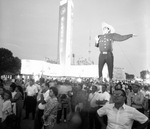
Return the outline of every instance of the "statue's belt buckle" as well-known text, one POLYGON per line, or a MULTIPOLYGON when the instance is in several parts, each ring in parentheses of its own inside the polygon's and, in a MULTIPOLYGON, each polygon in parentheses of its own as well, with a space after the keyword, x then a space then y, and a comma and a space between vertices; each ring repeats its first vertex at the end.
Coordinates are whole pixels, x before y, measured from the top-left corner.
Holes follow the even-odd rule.
POLYGON ((102 52, 102 54, 107 54, 109 52, 102 52))

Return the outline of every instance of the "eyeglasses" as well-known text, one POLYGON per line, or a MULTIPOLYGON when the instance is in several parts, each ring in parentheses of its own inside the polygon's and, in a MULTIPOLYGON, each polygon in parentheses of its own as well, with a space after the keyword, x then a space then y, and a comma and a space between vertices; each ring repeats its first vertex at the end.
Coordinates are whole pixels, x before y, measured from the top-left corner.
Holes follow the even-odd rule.
POLYGON ((115 98, 116 97, 125 96, 122 94, 114 94, 116 93, 112 94, 115 98))

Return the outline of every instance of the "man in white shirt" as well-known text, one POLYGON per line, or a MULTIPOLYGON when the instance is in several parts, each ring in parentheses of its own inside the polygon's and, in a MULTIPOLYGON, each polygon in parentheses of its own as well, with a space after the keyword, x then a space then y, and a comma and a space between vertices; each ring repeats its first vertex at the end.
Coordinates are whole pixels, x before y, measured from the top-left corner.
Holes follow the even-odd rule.
POLYGON ((102 88, 102 93, 99 93, 99 95, 96 102, 99 106, 99 107, 103 107, 106 103, 109 103, 110 99, 110 95, 107 91, 107 85, 105 84, 101 84, 102 88))
MULTIPOLYGON (((110 101, 110 97, 111 97, 109 93, 107 91, 107 86, 104 82, 102 85, 101 83, 102 89, 102 93, 99 93, 99 95, 96 102, 99 106, 99 108, 103 107, 104 105, 109 103, 110 101)), ((107 116, 105 116, 107 115, 103 116, 103 121, 104 119, 105 124, 107 124, 107 116)))
POLYGON ((34 86, 34 79, 30 79, 29 84, 26 88, 25 95, 26 96, 25 100, 26 114, 25 118, 23 119, 28 119, 29 118, 29 114, 31 111, 32 115, 32 119, 34 119, 35 115, 36 105, 37 103, 36 98, 38 91, 37 87, 36 86, 35 84, 34 86))
POLYGON ((35 117, 34 125, 34 129, 42 129, 43 124, 41 118, 43 115, 43 114, 45 107, 46 103, 50 97, 49 94, 49 84, 47 83, 43 83, 41 86, 41 90, 40 90, 38 95, 37 98, 37 102, 39 103, 37 109, 35 117))
POLYGON ((114 91, 112 97, 113 95, 113 102, 115 102, 111 104, 107 104, 98 110, 97 112, 99 116, 99 119, 102 125, 103 129, 131 129, 132 127, 133 121, 135 120, 141 123, 142 124, 135 129, 145 129, 149 122, 148 117, 143 114, 134 108, 129 106, 125 104, 126 96, 126 95, 125 91, 121 89, 118 89, 114 91), (108 121, 107 128, 103 121, 102 117, 103 115, 107 115, 108 119, 108 121))
POLYGON ((100 125, 99 120, 98 122, 97 111, 99 107, 100 106, 96 103, 98 96, 99 98, 99 94, 98 91, 97 93, 98 89, 99 86, 94 84, 93 86, 92 84, 92 91, 89 95, 88 100, 90 106, 89 113, 89 128, 92 129, 95 127, 95 129, 99 129, 100 125))

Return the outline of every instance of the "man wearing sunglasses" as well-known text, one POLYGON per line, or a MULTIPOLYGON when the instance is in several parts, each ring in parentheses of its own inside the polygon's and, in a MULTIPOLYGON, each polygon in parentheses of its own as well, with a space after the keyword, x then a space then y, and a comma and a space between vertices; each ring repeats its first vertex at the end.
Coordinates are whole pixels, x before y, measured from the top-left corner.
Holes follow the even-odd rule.
POLYGON ((125 91, 121 89, 118 89, 114 91, 112 95, 113 99, 113 103, 111 104, 107 104, 101 108, 97 110, 98 116, 99 116, 99 120, 102 126, 102 129, 131 129, 132 127, 133 121, 135 120, 141 123, 142 124, 135 129, 145 129, 149 122, 148 117, 143 114, 134 108, 129 106, 125 104, 126 96, 126 95, 125 91), (102 116, 105 116, 103 115, 107 115, 108 119, 107 126, 105 125, 103 121, 102 116))

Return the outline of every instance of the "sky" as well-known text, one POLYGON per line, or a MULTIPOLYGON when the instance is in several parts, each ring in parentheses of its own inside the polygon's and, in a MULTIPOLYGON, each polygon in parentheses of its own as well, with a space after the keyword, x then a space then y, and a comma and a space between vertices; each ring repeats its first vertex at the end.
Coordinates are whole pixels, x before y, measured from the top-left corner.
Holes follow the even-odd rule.
MULTIPOLYGON (((150 55, 149 51, 150 45, 150 36, 149 38, 150 30, 150 0, 73 0, 74 5, 73 16, 73 26, 72 47, 72 51, 75 55, 75 61, 82 57, 85 58, 89 58, 94 61, 95 64, 98 64, 99 49, 95 47, 95 36, 102 33, 101 27, 101 23, 105 22, 111 25, 115 28, 116 33, 123 35, 130 34, 136 34, 137 36, 122 42, 113 42, 114 66, 124 68, 125 72, 139 76, 142 70, 150 70, 150 61, 149 59, 150 55), (87 53, 91 49, 91 54, 87 53)), ((57 59, 58 37, 58 30, 59 6, 60 0, 0 0, 0 46, 8 49, 12 51, 13 55, 18 57, 22 59, 45 60, 45 56, 51 59, 57 59)))

